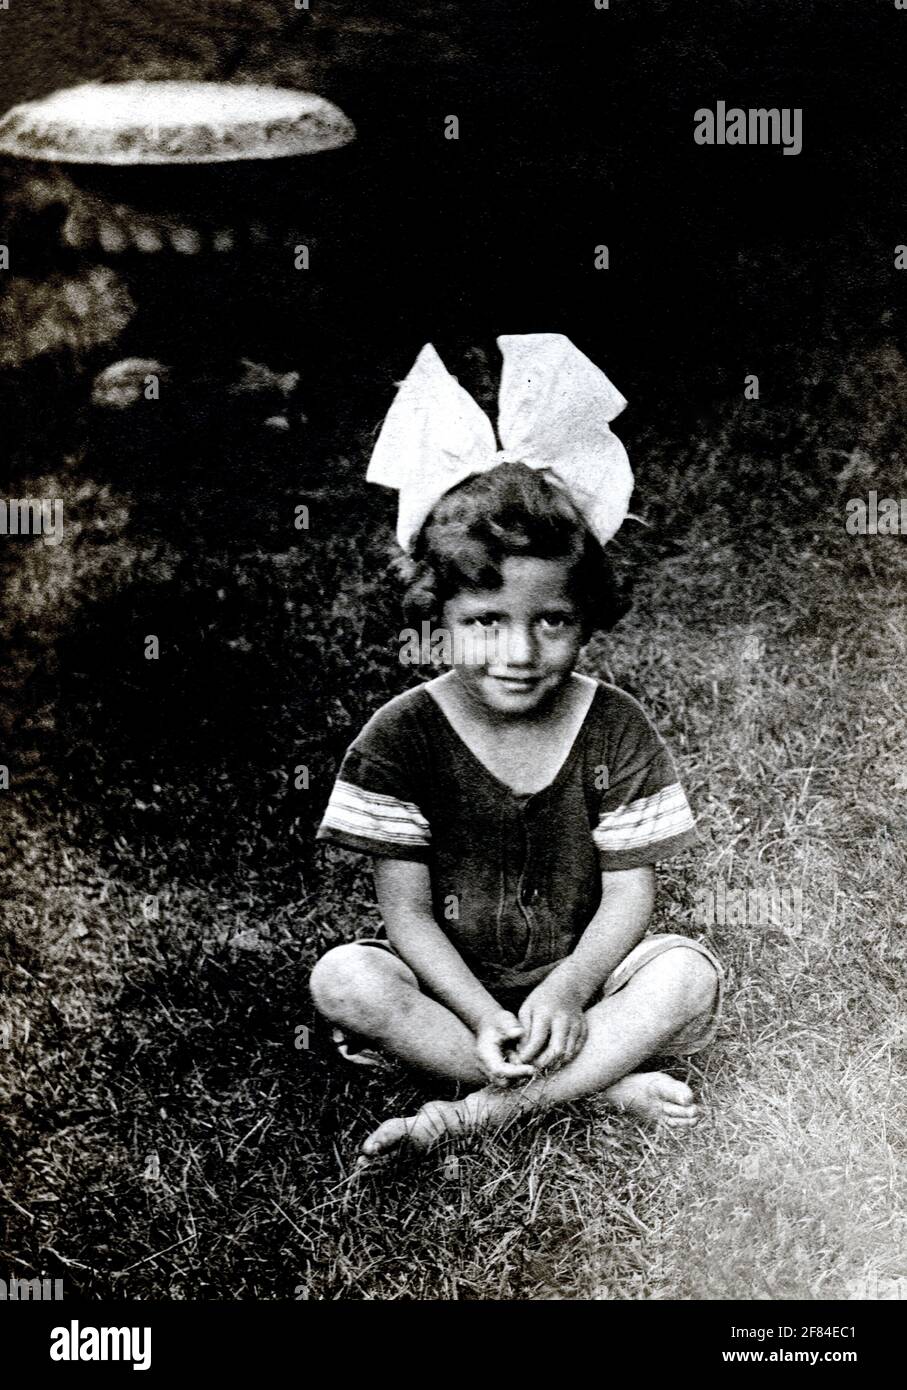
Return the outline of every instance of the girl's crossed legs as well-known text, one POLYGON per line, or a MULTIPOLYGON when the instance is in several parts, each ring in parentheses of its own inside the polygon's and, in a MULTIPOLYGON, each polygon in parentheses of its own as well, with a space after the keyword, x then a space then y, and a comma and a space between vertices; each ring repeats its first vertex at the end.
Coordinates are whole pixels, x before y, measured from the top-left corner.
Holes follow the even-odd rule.
POLYGON ((363 1035, 412 1066, 478 1088, 460 1100, 427 1102, 414 1116, 388 1119, 366 1140, 362 1151, 371 1158, 405 1142, 424 1149, 446 1136, 505 1122, 518 1114, 601 1093, 620 1110, 676 1127, 694 1125, 700 1114, 690 1087, 663 1073, 636 1071, 645 1058, 664 1052, 690 1053, 704 1047, 715 1030, 722 986, 721 969, 707 948, 678 935, 645 937, 605 983, 601 997, 587 1009, 588 1038, 578 1055, 559 1070, 535 1077, 513 1089, 489 1087, 476 1064, 474 1034, 450 1009, 422 992, 416 975, 397 954, 358 942, 332 949, 315 965, 310 988, 316 1007, 330 1022, 363 1035))

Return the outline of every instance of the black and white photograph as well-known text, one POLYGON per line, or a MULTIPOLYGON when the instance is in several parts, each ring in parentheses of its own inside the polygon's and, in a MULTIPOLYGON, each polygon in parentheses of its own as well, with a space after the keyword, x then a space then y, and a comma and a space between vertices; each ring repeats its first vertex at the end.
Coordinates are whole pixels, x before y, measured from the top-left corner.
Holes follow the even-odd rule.
POLYGON ((907 1298, 905 929, 907 925, 907 210, 903 184, 907 0, 399 0, 0 0, 0 1326, 29 1369, 119 1360, 121 1371, 213 1367, 155 1333, 155 1318, 209 1316, 226 1339, 278 1303, 270 1336, 316 1338, 329 1304, 606 1303, 604 1335, 649 1339, 658 1369, 716 1370, 737 1361, 860 1366, 894 1350, 888 1304, 907 1298))

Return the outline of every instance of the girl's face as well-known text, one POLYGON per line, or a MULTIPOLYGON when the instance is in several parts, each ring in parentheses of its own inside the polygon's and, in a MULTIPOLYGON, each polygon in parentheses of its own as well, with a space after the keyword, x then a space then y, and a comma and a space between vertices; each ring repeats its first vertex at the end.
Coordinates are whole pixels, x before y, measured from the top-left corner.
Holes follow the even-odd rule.
POLYGON ((569 590, 569 565, 567 561, 526 557, 507 557, 502 563, 502 585, 494 590, 461 591, 442 607, 442 625, 450 637, 453 667, 464 686, 488 709, 500 715, 523 717, 543 707, 568 680, 576 663, 582 644, 581 619, 569 590))

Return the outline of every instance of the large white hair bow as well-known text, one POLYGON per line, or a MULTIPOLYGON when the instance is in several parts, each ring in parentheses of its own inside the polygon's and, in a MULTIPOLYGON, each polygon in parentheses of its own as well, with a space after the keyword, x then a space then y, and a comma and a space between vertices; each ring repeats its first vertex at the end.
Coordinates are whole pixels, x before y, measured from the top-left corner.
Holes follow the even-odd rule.
POLYGON ((408 551, 439 498, 470 476, 490 470, 504 461, 518 461, 540 471, 565 492, 588 528, 603 546, 611 539, 626 518, 634 477, 622 442, 610 431, 610 423, 628 404, 606 375, 562 334, 503 335, 496 340, 503 356, 498 426, 502 447, 499 451, 490 419, 447 370, 431 343, 423 347, 399 390, 380 431, 367 472, 367 480, 399 490, 397 540, 408 551))

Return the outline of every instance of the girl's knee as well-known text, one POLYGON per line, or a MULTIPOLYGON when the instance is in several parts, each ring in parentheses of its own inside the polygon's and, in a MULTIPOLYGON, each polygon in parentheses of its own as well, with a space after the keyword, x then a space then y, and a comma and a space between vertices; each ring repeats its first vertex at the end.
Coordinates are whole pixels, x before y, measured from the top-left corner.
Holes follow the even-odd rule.
POLYGON ((647 988, 655 987, 662 1001, 670 1004, 686 1017, 692 1014, 707 1013, 713 1006, 717 997, 719 978, 715 967, 710 959, 692 946, 676 945, 660 953, 645 965, 639 973, 641 984, 644 980, 647 988))
POLYGON ((384 953, 369 947, 351 943, 332 948, 317 962, 310 977, 309 988, 314 1003, 319 1012, 332 1022, 370 1033, 379 1027, 392 1003, 392 996, 399 985, 384 953))
POLYGON ((665 953, 662 959, 669 962, 673 977, 686 1005, 697 1014, 707 1012, 716 1002, 719 984, 719 977, 715 966, 707 956, 692 947, 678 946, 665 953))

